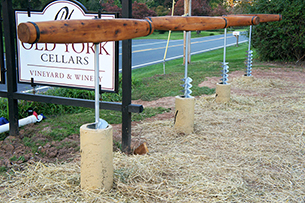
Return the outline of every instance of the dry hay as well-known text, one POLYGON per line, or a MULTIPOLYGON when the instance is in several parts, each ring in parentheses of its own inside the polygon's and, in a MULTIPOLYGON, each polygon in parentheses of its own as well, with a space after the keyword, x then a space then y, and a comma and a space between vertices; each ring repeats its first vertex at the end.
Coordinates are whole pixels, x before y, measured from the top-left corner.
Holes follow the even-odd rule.
POLYGON ((81 191, 79 186, 80 180, 80 169, 79 162, 63 164, 49 164, 35 163, 29 164, 22 170, 1 178, 0 187, 1 202, 149 202, 305 202, 305 194, 305 91, 301 84, 267 79, 256 79, 250 84, 245 82, 240 78, 236 78, 231 85, 245 92, 231 94, 231 101, 225 104, 216 103, 214 97, 201 97, 197 99, 195 111, 195 133, 186 135, 173 131, 173 121, 158 121, 140 124, 132 130, 141 133, 141 137, 147 141, 150 153, 144 156, 127 156, 118 152, 114 153, 114 187, 109 193, 102 191, 81 191))

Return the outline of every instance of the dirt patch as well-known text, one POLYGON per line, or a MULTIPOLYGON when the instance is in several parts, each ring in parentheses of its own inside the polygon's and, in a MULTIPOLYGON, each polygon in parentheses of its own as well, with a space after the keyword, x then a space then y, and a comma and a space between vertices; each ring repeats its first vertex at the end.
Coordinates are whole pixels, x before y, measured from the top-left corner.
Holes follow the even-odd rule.
MULTIPOLYGON (((57 162, 58 160, 63 161, 69 161, 73 160, 76 154, 78 154, 79 148, 79 135, 75 134, 69 136, 61 141, 50 141, 42 134, 35 134, 35 138, 30 141, 37 143, 34 147, 31 143, 24 143, 19 137, 11 136, 6 137, 4 141, 0 141, 0 166, 3 166, 7 168, 13 168, 16 170, 18 169, 20 164, 30 161, 37 162, 35 161, 48 162, 57 162), (37 149, 37 153, 32 153, 33 148, 37 149)), ((34 132, 33 128, 35 128, 35 124, 30 124, 23 129, 19 132, 24 135, 22 136, 27 136, 27 129, 32 132, 34 132)))

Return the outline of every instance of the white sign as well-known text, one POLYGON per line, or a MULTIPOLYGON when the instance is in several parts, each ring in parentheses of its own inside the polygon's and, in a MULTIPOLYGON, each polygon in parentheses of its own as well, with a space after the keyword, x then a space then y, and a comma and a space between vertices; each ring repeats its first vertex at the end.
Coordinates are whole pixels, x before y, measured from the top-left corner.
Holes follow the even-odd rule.
POLYGON ((240 32, 238 31, 234 31, 233 34, 235 36, 239 36, 240 34, 240 32))
MULTIPOLYGON (((40 43, 32 44, 22 43, 18 38, 17 43, 19 74, 19 82, 31 83, 31 78, 33 78, 35 84, 73 87, 89 89, 94 89, 94 54, 95 52, 93 43, 60 44, 48 43, 40 43)), ((16 25, 21 23, 30 21, 34 22, 56 20, 81 19, 94 19, 98 14, 88 14, 78 5, 69 1, 62 1, 54 1, 47 5, 41 12, 31 11, 29 18, 27 11, 15 11, 16 25)), ((99 55, 100 67, 99 73, 101 86, 103 91, 115 91, 116 77, 115 48, 115 42, 102 42, 100 45, 99 55)), ((102 14, 101 19, 110 19, 115 18, 115 14, 102 14)))

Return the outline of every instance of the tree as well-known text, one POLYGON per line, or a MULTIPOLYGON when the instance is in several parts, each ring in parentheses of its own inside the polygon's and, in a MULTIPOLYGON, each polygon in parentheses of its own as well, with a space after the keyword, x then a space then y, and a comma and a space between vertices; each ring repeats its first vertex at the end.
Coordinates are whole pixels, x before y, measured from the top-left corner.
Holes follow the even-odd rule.
POLYGON ((150 9, 146 6, 147 5, 143 3, 139 3, 135 1, 134 2, 132 5, 132 16, 133 18, 142 19, 149 16, 156 16, 156 12, 150 9))
POLYGON ((164 7, 160 5, 155 9, 155 11, 158 17, 159 16, 164 16, 169 14, 169 10, 164 7))
POLYGON ((218 16, 227 15, 229 13, 226 9, 225 5, 224 5, 221 3, 216 6, 218 7, 214 7, 210 13, 211 16, 218 16))
POLYGON ((254 1, 256 0, 227 0, 226 2, 227 8, 231 8, 229 9, 231 13, 238 14, 246 13, 248 10, 250 5, 251 6, 252 6, 254 1))
POLYGON ((265 60, 297 61, 301 60, 305 62, 305 42, 304 38, 305 34, 305 0, 273 0, 269 1, 263 0, 256 0, 249 10, 251 14, 252 13, 282 14, 283 18, 282 21, 277 22, 261 23, 253 28, 252 43, 256 50, 259 55, 260 59, 265 60))
POLYGON ((192 15, 195 16, 206 16, 210 14, 211 10, 211 9, 210 5, 209 5, 207 0, 192 0, 192 15))
POLYGON ((121 9, 118 5, 117 6, 113 0, 108 0, 107 2, 103 3, 102 4, 102 11, 111 12, 118 13, 119 15, 120 18, 122 14, 122 7, 121 9))
MULTIPOLYGON (((209 15, 211 9, 209 5, 207 0, 192 0, 192 7, 191 5, 192 11, 192 16, 202 16, 209 15)), ((180 16, 184 14, 184 0, 178 0, 175 6, 174 13, 174 15, 180 15, 180 16)))

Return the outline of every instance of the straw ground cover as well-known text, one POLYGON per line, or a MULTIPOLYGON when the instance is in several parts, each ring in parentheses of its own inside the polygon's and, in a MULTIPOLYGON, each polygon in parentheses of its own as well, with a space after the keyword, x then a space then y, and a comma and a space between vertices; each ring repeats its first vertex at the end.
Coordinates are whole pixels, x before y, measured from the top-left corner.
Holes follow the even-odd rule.
POLYGON ((109 192, 99 191, 80 191, 80 164, 79 157, 72 162, 63 164, 43 164, 39 162, 30 162, 22 169, 0 177, 0 202, 305 202, 305 196, 305 89, 305 71, 301 69, 266 68, 262 70, 256 69, 253 74, 256 80, 248 82, 242 79, 240 72, 231 74, 232 93, 230 102, 223 104, 215 103, 215 96, 202 96, 196 98, 194 133, 188 135, 173 131, 173 119, 162 121, 145 122, 136 125, 133 130, 142 140, 147 142, 150 151, 148 155, 140 156, 128 156, 119 152, 114 152, 114 188, 109 192))

